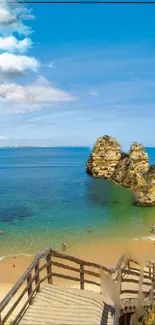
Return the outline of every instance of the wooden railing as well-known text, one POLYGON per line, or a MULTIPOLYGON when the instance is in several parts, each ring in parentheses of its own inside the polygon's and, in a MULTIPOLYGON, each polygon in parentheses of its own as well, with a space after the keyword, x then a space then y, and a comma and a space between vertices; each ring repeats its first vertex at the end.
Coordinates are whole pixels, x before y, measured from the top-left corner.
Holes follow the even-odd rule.
MULTIPOLYGON (((18 323, 27 309, 33 302, 35 295, 39 292, 41 287, 46 283, 51 284, 55 284, 57 278, 62 279, 62 281, 67 280, 74 282, 79 283, 79 289, 85 290, 86 284, 90 284, 100 288, 102 279, 101 273, 109 274, 112 277, 113 281, 118 283, 118 287, 120 298, 120 300, 123 293, 129 294, 130 293, 138 294, 138 290, 132 290, 127 287, 124 291, 122 288, 122 284, 127 282, 134 283, 138 283, 140 280, 130 279, 126 278, 127 274, 140 276, 140 271, 136 269, 136 267, 131 266, 131 263, 138 264, 135 260, 125 260, 123 255, 114 269, 110 269, 95 263, 87 262, 71 256, 57 252, 49 248, 45 251, 38 254, 29 267, 18 281, 0 303, 0 325, 5 325, 9 320, 9 324, 14 325, 18 324, 18 323)), ((145 271, 143 275, 144 284, 148 286, 148 295, 152 291, 152 296, 154 300, 155 272, 154 264, 149 261, 148 272, 145 271), (146 282, 149 278, 150 283, 146 282)), ((122 309, 122 315, 124 312, 122 309)))
POLYGON ((100 287, 100 274, 101 270, 111 275, 112 271, 104 267, 95 263, 87 262, 82 260, 65 254, 59 253, 51 249, 47 249, 47 250, 38 254, 29 267, 25 272, 20 279, 1 302, 0 305, 0 325, 4 325, 9 320, 11 325, 16 325, 18 323, 28 307, 32 304, 35 296, 40 290, 42 283, 46 281, 47 283, 52 284, 54 283, 54 278, 59 278, 72 281, 79 283, 79 288, 83 290, 85 288, 85 284, 91 284, 100 287), (15 294, 18 294, 18 297, 14 301, 15 294), (71 272, 73 272, 75 276, 70 276, 71 272), (63 269, 63 273, 58 272, 61 269, 63 269), (65 271, 69 271, 69 274, 65 274, 65 271), (61 263, 60 260, 66 261, 61 263), (14 312, 17 307, 18 311, 14 312), (72 265, 68 265, 69 262, 72 265))

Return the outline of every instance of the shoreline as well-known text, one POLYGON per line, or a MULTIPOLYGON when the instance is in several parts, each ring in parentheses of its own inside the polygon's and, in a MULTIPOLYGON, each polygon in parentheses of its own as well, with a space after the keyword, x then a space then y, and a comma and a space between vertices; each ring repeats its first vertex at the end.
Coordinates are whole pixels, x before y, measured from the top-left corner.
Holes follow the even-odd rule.
MULTIPOLYGON (((155 246, 153 240, 139 240, 126 243, 124 242, 120 243, 100 242, 99 243, 80 246, 76 249, 70 248, 71 249, 66 249, 65 254, 74 256, 81 259, 99 264, 104 266, 108 268, 114 268, 118 262, 119 258, 123 255, 127 256, 136 260, 142 265, 146 260, 155 261, 155 246)), ((19 279, 32 262, 35 256, 25 255, 26 256, 17 255, 16 266, 14 269, 13 264, 13 256, 6 257, 6 258, 0 261, 0 299, 1 301, 11 288, 19 279)), ((59 278, 55 281, 59 284, 59 278)))
POLYGON ((13 256, 20 257, 30 257, 34 258, 38 253, 45 250, 50 247, 54 250, 60 252, 62 252, 62 246, 63 242, 65 243, 67 247, 67 251, 66 252, 71 255, 75 255, 76 252, 80 252, 79 251, 81 247, 82 251, 84 246, 85 250, 90 247, 96 246, 96 244, 101 246, 106 245, 122 245, 127 246, 131 244, 131 243, 140 242, 145 242, 149 241, 153 243, 154 242, 155 244, 155 234, 146 235, 140 236, 136 238, 136 236, 132 238, 125 238, 127 239, 114 237, 112 238, 104 238, 104 240, 99 237, 94 236, 94 233, 91 234, 88 234, 88 237, 84 240, 78 241, 78 238, 76 243, 73 243, 69 240, 68 239, 60 241, 59 245, 49 245, 39 248, 34 247, 34 246, 24 251, 25 246, 19 250, 19 245, 17 251, 17 252, 11 248, 11 250, 8 255, 7 253, 8 249, 3 250, 3 246, 1 249, 0 256, 0 262, 4 260, 9 258, 13 258, 13 256))

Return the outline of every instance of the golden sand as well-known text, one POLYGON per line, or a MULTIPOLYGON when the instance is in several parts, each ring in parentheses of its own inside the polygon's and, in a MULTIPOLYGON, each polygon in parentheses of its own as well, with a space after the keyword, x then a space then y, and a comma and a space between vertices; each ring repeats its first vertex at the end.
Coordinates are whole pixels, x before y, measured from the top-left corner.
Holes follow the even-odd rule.
MULTIPOLYGON (((66 251, 67 254, 75 256, 81 259, 103 265, 109 268, 114 268, 122 254, 124 254, 131 258, 136 259, 142 264, 146 260, 155 261, 155 246, 153 241, 149 240, 142 241, 133 241, 128 243, 105 243, 107 242, 86 245, 75 249, 69 247, 66 251)), ((9 257, 1 261, 0 262, 0 302, 5 297, 12 287, 19 279, 28 267, 34 258, 35 257, 21 256, 17 256, 16 267, 13 266, 14 259, 9 257)), ((54 284, 59 284, 65 286, 69 286, 75 288, 79 288, 79 283, 76 283, 73 281, 56 278, 54 278, 54 284), (67 283, 64 281, 70 281, 67 283)), ((27 298, 24 295, 24 298, 17 307, 13 314, 13 318, 23 305, 27 298)), ((99 287, 87 284, 85 289, 90 290, 98 291, 99 287)), ((63 270, 64 274, 73 276, 77 276, 77 274, 70 273, 71 271, 67 270, 63 270)), ((21 292, 22 288, 21 287, 18 293, 17 292, 17 297, 12 297, 11 304, 17 299, 21 292)), ((42 276, 46 275, 46 268, 43 272, 42 276)), ((46 260, 42 260, 40 264, 41 266, 46 260)), ((9 304, 5 311, 6 313, 9 309, 9 304)), ((56 270, 56 272, 61 272, 60 270, 56 270)), ((65 263, 67 264, 67 260, 65 263)))
MULTIPOLYGON (((133 241, 125 244, 123 243, 104 243, 106 242, 101 243, 91 244, 77 248, 76 250, 72 248, 66 250, 66 254, 72 255, 84 260, 94 262, 105 266, 109 268, 115 267, 121 255, 124 254, 136 259, 141 262, 148 260, 155 261, 155 246, 153 241, 149 240, 138 241, 133 241)), ((13 267, 13 257, 9 257, 1 261, 0 262, 0 298, 3 294, 3 291, 7 292, 10 287, 17 282, 17 281, 28 267, 34 258, 35 257, 21 256, 17 256, 16 267, 13 267)))

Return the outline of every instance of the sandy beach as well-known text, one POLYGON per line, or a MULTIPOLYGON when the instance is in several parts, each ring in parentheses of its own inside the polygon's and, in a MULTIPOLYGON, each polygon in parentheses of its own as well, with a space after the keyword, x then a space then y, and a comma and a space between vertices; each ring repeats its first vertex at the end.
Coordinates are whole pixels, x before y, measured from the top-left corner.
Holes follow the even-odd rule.
MULTIPOLYGON (((140 240, 138 241, 134 241, 126 243, 127 244, 121 243, 98 243, 87 246, 80 247, 75 250, 71 249, 67 249, 66 252, 67 254, 76 256, 87 261, 92 261, 99 264, 103 265, 109 268, 113 268, 117 263, 121 255, 124 254, 128 255, 142 263, 146 260, 155 261, 155 248, 154 241, 150 240, 140 240)), ((13 266, 13 257, 9 257, 5 259, 0 261, 0 300, 4 299, 3 298, 11 288, 17 281, 28 267, 32 261, 34 257, 22 256, 17 256, 17 260, 15 269, 13 266)), ((63 281, 56 278, 56 284, 60 283, 63 281)))

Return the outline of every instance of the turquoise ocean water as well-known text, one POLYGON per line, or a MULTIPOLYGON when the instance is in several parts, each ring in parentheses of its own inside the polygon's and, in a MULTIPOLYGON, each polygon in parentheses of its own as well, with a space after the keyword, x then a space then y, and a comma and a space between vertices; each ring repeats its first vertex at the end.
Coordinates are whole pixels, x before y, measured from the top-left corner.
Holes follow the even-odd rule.
MULTIPOLYGON (((0 256, 16 254, 34 254, 40 250, 50 246, 59 250, 64 240, 69 248, 84 243, 107 240, 113 241, 137 239, 142 237, 146 238, 151 235, 149 232, 151 224, 155 222, 155 208, 141 208, 133 206, 133 198, 131 192, 104 180, 98 179, 94 179, 85 173, 85 165, 90 153, 89 148, 68 148, 34 148, 0 149, 0 229, 4 230, 4 235, 0 237, 0 256), (88 226, 92 226, 92 233, 88 235, 87 230, 88 226)), ((155 148, 147 148, 151 164, 155 163, 155 148)))

